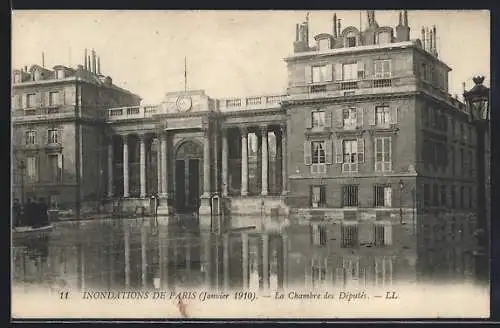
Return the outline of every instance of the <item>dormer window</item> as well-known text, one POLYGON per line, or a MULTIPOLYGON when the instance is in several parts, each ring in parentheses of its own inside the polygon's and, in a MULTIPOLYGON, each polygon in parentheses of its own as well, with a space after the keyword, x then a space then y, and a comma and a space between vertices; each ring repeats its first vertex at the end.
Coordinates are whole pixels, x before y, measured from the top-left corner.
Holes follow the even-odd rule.
POLYGON ((21 83, 22 81, 22 74, 20 73, 16 73, 14 76, 14 83, 21 83))
POLYGON ((356 37, 354 36, 348 36, 347 39, 347 47, 355 47, 356 45, 356 37))
POLYGON ((378 34, 378 44, 387 44, 391 42, 391 34, 390 36, 389 32, 382 32, 378 34))
POLYGON ((42 76, 41 72, 39 70, 35 70, 34 72, 33 70, 33 80, 36 81, 41 80, 42 76))
POLYGON ((65 78, 65 74, 64 70, 57 70, 56 73, 56 79, 63 79, 65 78))
POLYGON ((318 47, 319 51, 327 50, 330 49, 330 40, 325 38, 326 39, 320 39, 318 42, 318 47))

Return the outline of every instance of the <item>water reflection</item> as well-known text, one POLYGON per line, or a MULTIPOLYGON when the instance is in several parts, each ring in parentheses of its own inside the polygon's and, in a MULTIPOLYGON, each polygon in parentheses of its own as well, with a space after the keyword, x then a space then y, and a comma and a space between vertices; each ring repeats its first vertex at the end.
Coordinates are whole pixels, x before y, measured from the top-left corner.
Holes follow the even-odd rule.
POLYGON ((472 279, 472 258, 463 242, 433 243, 419 243, 410 227, 394 226, 391 237, 376 227, 371 242, 366 242, 367 231, 353 231, 334 223, 322 224, 293 224, 286 229, 272 231, 249 229, 238 230, 222 235, 212 234, 192 224, 181 224, 160 218, 156 220, 149 219, 109 220, 56 223, 54 230, 43 235, 20 237, 15 235, 13 249, 13 283, 26 285, 34 284, 51 288, 65 286, 80 289, 109 289, 146 288, 179 289, 208 287, 220 289, 270 289, 275 290, 292 286, 311 288, 322 288, 333 285, 340 287, 351 286, 389 286, 397 282, 416 283, 427 280, 463 281, 472 279))

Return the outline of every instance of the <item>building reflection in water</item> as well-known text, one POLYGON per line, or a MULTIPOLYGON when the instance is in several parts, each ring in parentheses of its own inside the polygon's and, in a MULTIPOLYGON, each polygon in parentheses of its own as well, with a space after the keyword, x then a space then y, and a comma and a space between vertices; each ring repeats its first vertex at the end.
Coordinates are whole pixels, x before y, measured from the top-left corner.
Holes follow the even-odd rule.
MULTIPOLYGON (((170 289, 208 288, 221 289, 267 289, 276 290, 288 287, 323 288, 333 285, 340 288, 348 286, 389 286, 397 282, 410 283, 438 279, 463 281, 471 278, 473 264, 462 243, 426 243, 427 248, 417 247, 416 240, 397 237, 384 243, 363 245, 358 239, 357 246, 350 245, 348 229, 341 229, 335 224, 315 224, 291 226, 279 232, 247 230, 235 231, 222 235, 212 234, 187 225, 168 224, 166 220, 139 219, 132 220, 59 223, 54 230, 46 235, 33 238, 14 238, 13 257, 13 275, 14 283, 66 286, 82 289, 148 289, 153 288, 170 289)), ((358 238, 363 238, 363 232, 358 232, 358 238)), ((380 240, 384 232, 379 232, 380 240)))

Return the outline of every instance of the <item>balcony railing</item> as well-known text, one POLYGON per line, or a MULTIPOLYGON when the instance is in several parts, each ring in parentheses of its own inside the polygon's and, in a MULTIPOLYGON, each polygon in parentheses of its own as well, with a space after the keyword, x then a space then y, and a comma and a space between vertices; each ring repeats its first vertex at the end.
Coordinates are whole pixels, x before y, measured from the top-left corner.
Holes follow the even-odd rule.
POLYGON ((219 102, 220 106, 218 109, 221 111, 249 110, 259 109, 278 108, 283 100, 286 98, 286 95, 268 95, 266 96, 255 96, 239 98, 231 98, 223 99, 219 102))
POLYGON ((133 106, 125 107, 109 108, 107 111, 107 120, 119 120, 128 119, 135 118, 133 119, 151 117, 159 111, 158 106, 154 105, 146 105, 142 106, 133 106))

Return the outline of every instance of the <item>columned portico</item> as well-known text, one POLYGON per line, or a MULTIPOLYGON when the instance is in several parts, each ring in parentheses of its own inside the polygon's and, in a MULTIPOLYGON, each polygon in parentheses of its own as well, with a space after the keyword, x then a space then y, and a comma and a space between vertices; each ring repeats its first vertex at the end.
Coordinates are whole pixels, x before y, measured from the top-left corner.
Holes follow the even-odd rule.
POLYGON ((285 196, 287 195, 287 190, 288 186, 287 182, 288 178, 287 167, 287 132, 285 123, 280 125, 281 137, 281 157, 282 163, 281 167, 282 177, 282 195, 285 196))
POLYGON ((165 133, 162 133, 160 136, 161 143, 160 147, 160 151, 161 181, 161 193, 160 197, 164 199, 168 199, 168 185, 167 162, 167 137, 165 133))
POLYGON ((204 130, 203 145, 203 193, 202 197, 205 198, 209 198, 211 190, 210 179, 210 141, 208 128, 204 130))

